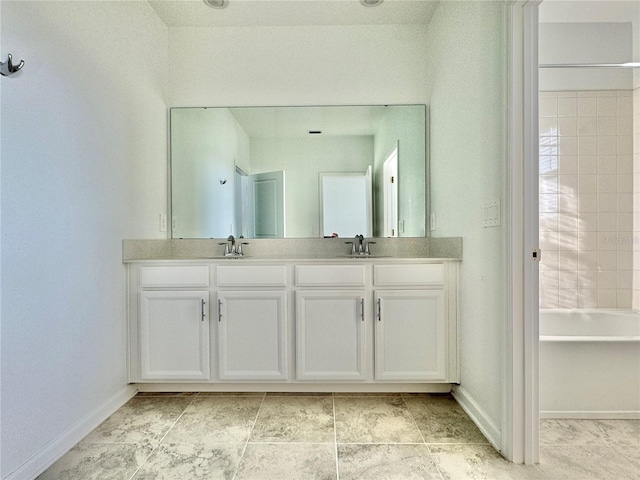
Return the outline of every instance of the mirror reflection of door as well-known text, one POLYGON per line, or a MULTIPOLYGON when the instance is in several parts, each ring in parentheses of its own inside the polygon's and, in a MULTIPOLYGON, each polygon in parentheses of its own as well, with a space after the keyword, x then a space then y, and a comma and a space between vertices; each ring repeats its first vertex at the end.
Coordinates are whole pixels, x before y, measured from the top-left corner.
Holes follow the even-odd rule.
POLYGON ((234 180, 235 184, 234 199, 234 216, 236 231, 232 233, 237 237, 247 237, 247 220, 246 216, 247 206, 247 199, 248 177, 246 173, 236 166, 234 180))
POLYGON ((354 173, 320 173, 321 217, 321 230, 324 237, 338 236, 343 237, 351 237, 361 234, 365 236, 372 236, 372 169, 370 165, 364 174, 354 173))
POLYGON ((398 237, 398 142, 396 144, 383 163, 383 175, 384 179, 383 186, 384 216, 383 214, 384 230, 384 237, 398 237))
POLYGON ((248 209, 247 216, 249 223, 248 237, 257 238, 285 238, 284 171, 275 171, 248 176, 248 209))

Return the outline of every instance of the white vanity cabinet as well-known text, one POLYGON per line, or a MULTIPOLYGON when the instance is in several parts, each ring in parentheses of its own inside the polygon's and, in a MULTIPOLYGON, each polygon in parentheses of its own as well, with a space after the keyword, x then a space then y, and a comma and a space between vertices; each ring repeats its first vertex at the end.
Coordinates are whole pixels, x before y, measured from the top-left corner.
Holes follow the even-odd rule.
POLYGON ((135 334, 138 339, 136 347, 138 355, 131 361, 137 365, 134 377, 141 381, 210 380, 209 303, 209 275, 207 266, 186 266, 182 267, 160 266, 158 267, 140 267, 139 272, 139 290, 137 296, 138 322, 135 334))
POLYGON ((366 331, 369 318, 366 286, 366 265, 296 265, 295 269, 296 293, 296 376, 297 380, 350 381, 366 381, 366 331))
POLYGON ((242 258, 238 260, 165 260, 132 262, 129 266, 129 378, 132 383, 155 383, 148 388, 178 389, 188 385, 197 390, 323 391, 328 388, 351 391, 447 391, 448 384, 459 382, 456 297, 458 262, 428 259, 385 259, 267 260, 242 258))
POLYGON ((375 379, 379 381, 445 381, 449 378, 447 352, 448 348, 447 293, 445 289, 445 264, 423 264, 419 265, 374 265, 375 309, 375 379))
POLYGON ((288 353, 287 342, 288 338, 287 293, 285 289, 287 282, 287 268, 283 265, 225 265, 215 267, 218 290, 217 307, 218 359, 219 379, 224 380, 249 381, 288 380, 288 353))

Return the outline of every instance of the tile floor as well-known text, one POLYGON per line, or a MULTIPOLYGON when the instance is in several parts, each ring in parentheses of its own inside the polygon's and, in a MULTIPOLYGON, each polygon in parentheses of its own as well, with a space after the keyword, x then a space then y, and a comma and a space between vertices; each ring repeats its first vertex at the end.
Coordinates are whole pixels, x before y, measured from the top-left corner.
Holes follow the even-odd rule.
POLYGON ((79 480, 100 479, 146 480, 155 479, 255 479, 300 480, 307 479, 362 480, 449 479, 640 479, 640 420, 543 420, 541 427, 541 464, 536 466, 513 465, 503 459, 491 446, 451 396, 419 394, 185 394, 140 394, 131 400, 40 476, 38 480, 59 479, 79 480))

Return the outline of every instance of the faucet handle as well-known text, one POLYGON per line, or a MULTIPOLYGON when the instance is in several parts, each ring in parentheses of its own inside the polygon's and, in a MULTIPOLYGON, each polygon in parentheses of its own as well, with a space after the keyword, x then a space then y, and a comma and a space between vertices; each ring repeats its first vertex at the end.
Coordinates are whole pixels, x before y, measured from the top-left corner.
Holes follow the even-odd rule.
POLYGON ((365 255, 369 255, 371 254, 370 250, 370 246, 371 244, 375 244, 378 243, 374 241, 364 242, 364 253, 365 255))
POLYGON ((230 254, 229 243, 227 242, 220 242, 219 245, 224 245, 225 247, 224 251, 224 255, 226 255, 230 254))
POLYGON ((247 245, 250 243, 248 242, 240 242, 237 246, 237 254, 240 255, 244 255, 243 249, 243 245, 247 245))
POLYGON ((344 243, 347 244, 351 244, 351 254, 354 255, 357 253, 356 244, 354 241, 348 241, 344 243))

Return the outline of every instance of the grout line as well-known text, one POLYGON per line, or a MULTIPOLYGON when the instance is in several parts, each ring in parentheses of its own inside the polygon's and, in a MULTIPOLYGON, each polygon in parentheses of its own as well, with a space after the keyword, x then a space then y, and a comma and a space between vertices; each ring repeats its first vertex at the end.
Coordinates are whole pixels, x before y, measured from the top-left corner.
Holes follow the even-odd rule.
POLYGON ((239 471, 240 466, 245 455, 248 444, 258 419, 261 410, 267 395, 267 391, 263 395, 262 400, 259 407, 248 435, 239 460, 233 475, 232 480, 235 480, 239 471))
MULTIPOLYGON (((198 395, 194 395, 189 403, 185 407, 178 417, 171 425, 156 445, 142 463, 137 468, 129 479, 129 480, 133 480, 142 467, 144 466, 149 459, 162 445, 163 440, 165 439, 169 432, 171 430, 184 414, 187 409, 191 406, 197 396, 198 395)), ((189 396, 179 396, 177 397, 166 397, 169 398, 189 398, 189 396)), ((161 398, 161 396, 155 396, 151 398, 161 398)))
POLYGON ((405 400, 405 395, 401 393, 401 398, 404 405, 408 413, 412 419, 419 433, 423 443, 425 446, 431 460, 442 480, 444 480, 444 476, 429 445, 426 441, 422 432, 414 416, 411 412, 405 400))
POLYGON ((336 476, 336 480, 340 479, 339 465, 338 450, 337 434, 336 415, 335 398, 335 394, 332 393, 333 420, 334 432, 334 444, 335 456, 336 476))

